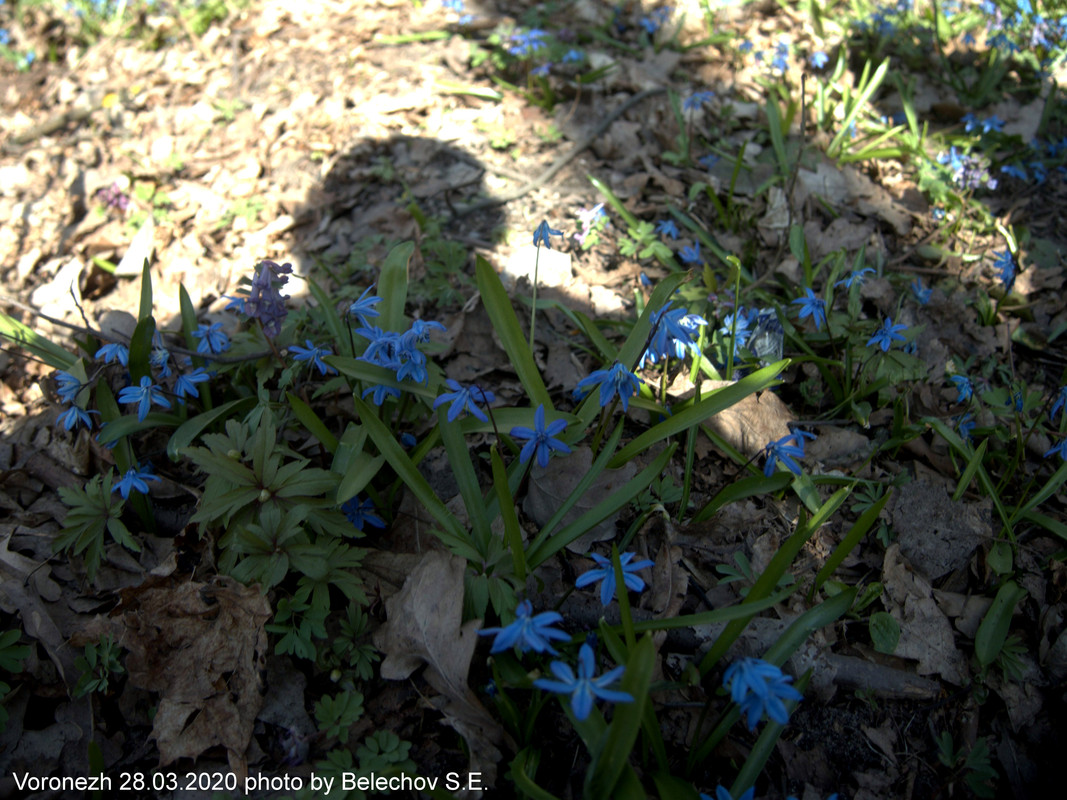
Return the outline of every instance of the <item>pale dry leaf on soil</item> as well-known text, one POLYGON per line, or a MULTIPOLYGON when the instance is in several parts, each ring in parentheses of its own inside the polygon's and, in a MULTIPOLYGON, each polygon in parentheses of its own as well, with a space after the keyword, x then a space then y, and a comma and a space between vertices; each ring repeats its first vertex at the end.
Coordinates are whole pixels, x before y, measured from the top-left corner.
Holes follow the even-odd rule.
POLYGON ((386 601, 387 622, 374 634, 374 643, 384 655, 380 675, 387 680, 405 680, 422 665, 426 665, 424 677, 443 697, 432 701, 450 725, 466 739, 471 754, 470 770, 482 773, 484 785, 494 786, 497 762, 503 757, 498 747, 505 741, 505 731, 479 701, 466 683, 482 622, 478 619, 462 624, 465 560, 446 553, 431 551, 425 554, 406 580, 401 591, 386 601))
MULTIPOLYGON (((794 418, 788 407, 774 392, 766 391, 758 394, 749 395, 740 401, 709 418, 706 423, 711 430, 747 457, 755 457, 767 444, 790 434, 788 425, 794 418)), ((692 385, 687 378, 680 376, 669 389, 670 394, 677 392, 680 399, 686 399, 692 391, 692 385)), ((727 381, 705 381, 701 384, 703 397, 716 389, 733 384, 727 381)))
MULTIPOLYGON (((573 491, 578 482, 589 472, 593 461, 592 451, 587 447, 576 448, 566 459, 552 461, 547 469, 536 464, 531 471, 529 489, 523 504, 523 512, 540 527, 548 522, 573 491)), ((565 526, 575 520, 621 488, 636 474, 637 466, 629 462, 618 469, 606 469, 600 473, 589 488, 562 519, 561 526, 565 526)), ((618 511, 588 530, 566 547, 573 553, 587 553, 594 543, 615 537, 618 511)))
POLYGON ((130 684, 161 695, 151 734, 159 749, 161 768, 181 758, 196 758, 211 747, 225 747, 231 769, 242 781, 247 771, 245 756, 252 735, 254 722, 261 707, 267 640, 264 624, 273 616, 268 599, 255 588, 245 587, 230 578, 218 575, 209 583, 190 582, 178 583, 171 579, 153 579, 136 588, 124 591, 120 617, 111 622, 117 627, 116 638, 129 652, 126 661, 130 684))
POLYGON ((894 543, 886 550, 882 579, 886 592, 884 599, 889 612, 898 621, 901 633, 894 655, 917 661, 917 672, 921 675, 937 673, 946 681, 957 686, 963 686, 968 678, 967 660, 956 646, 952 626, 933 598, 931 585, 926 579, 911 569, 901 551, 899 543, 894 543))

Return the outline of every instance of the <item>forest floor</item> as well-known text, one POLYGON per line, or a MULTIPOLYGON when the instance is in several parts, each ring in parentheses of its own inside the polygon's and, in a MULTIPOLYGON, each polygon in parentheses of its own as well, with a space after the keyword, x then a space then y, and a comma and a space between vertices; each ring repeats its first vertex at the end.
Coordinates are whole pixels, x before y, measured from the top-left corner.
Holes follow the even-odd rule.
MULTIPOLYGON (((1038 420, 1062 386, 1067 196, 1062 165, 1039 184, 1000 175, 1000 189, 980 196, 990 224, 978 225, 926 184, 914 158, 832 158, 834 125, 818 125, 812 52, 835 52, 853 33, 790 3, 728 5, 716 12, 713 37, 697 4, 678 10, 659 38, 642 29, 637 4, 468 5, 469 22, 443 6, 396 0, 254 0, 198 27, 199 18, 151 8, 121 35, 104 32, 87 45, 78 16, 28 4, 0 5, 0 22, 39 57, 24 70, 0 60, 0 309, 70 350, 77 336, 133 334, 147 257, 159 327, 181 328, 180 286, 203 322, 226 321, 226 298, 263 258, 285 263, 327 285, 369 284, 394 243, 414 240, 407 299, 412 314, 448 328, 445 373, 460 382, 491 381, 502 401, 523 402, 523 391, 475 296, 475 256, 485 259, 527 294, 531 235, 542 219, 565 234, 540 255, 542 299, 559 304, 539 318, 537 360, 547 388, 563 402, 595 364, 571 311, 596 320, 632 320, 646 290, 671 270, 622 240, 641 237, 609 202, 610 225, 582 237, 583 221, 604 198, 592 175, 629 214, 653 224, 680 208, 723 251, 740 257, 752 296, 794 314, 812 264, 842 263, 876 270, 848 299, 860 322, 890 317, 916 331, 921 376, 907 378, 909 423, 936 416, 953 429, 966 410, 945 369, 965 367, 988 390, 1022 387, 1028 419, 1038 420), (502 63, 511 32, 539 26, 587 50, 581 69, 558 61, 542 80, 502 63), (1006 246, 997 225, 1027 235, 1010 247, 1020 267, 1009 293, 998 293, 993 254, 1006 246), (926 303, 903 299, 915 280, 934 290, 926 303), (619 45, 583 35, 615 25, 619 45), (783 69, 768 69, 779 42, 789 42, 783 69), (780 101, 787 120, 768 120, 768 96, 780 101), (575 76, 609 63, 613 67, 586 84, 575 76), (676 112, 699 89, 715 93, 676 112), (529 188, 558 159, 558 172, 529 188)), ((896 401, 832 413, 814 358, 790 365, 773 407, 722 421, 716 433, 750 458, 782 432, 785 418, 812 428, 805 469, 895 487, 876 527, 836 568, 838 586, 878 586, 871 605, 816 633, 786 671, 813 675, 761 778, 756 796, 822 798, 1038 797, 1055 782, 1067 738, 1067 653, 1062 484, 1054 485, 1039 507, 1046 525, 1017 518, 1008 549, 993 497, 955 450, 931 431, 894 442, 896 401), (978 630, 1008 577, 1026 593, 1005 619, 1016 648, 992 665, 975 661, 978 630), (887 616, 899 631, 890 647, 877 638, 887 616)), ((58 490, 78 487, 114 460, 89 432, 60 425, 51 367, 7 346, 0 354, 0 603, 6 630, 22 629, 28 657, 5 662, 7 724, 0 736, 0 796, 74 796, 17 789, 15 775, 60 776, 153 772, 161 755, 150 714, 165 686, 115 680, 107 690, 71 699, 84 648, 120 610, 145 615, 208 583, 232 595, 232 629, 183 633, 190 672, 229 637, 238 641, 273 612, 221 577, 196 537, 190 471, 171 470, 151 492, 159 529, 140 537, 141 553, 110 546, 94 580, 52 545, 68 514, 58 490)), ((796 523, 798 500, 760 496, 731 502, 702 524, 685 514, 654 516, 636 537, 658 564, 634 618, 653 619, 678 596, 674 615, 727 606, 768 564, 796 523)), ((116 796, 211 797, 213 792, 184 779, 234 769, 306 776, 330 751, 310 712, 332 686, 320 671, 268 647, 260 662, 265 684, 246 751, 210 738, 170 753, 182 784, 116 796)), ((365 713, 347 741, 387 728, 407 743, 420 775, 464 774, 478 764, 498 796, 514 796, 506 752, 479 756, 441 716, 425 678, 390 682, 375 676, 364 685, 365 713)), ((863 125, 902 111, 892 87, 906 84, 921 125, 959 131, 970 108, 938 76, 933 52, 899 54, 863 125)), ((1064 136, 1063 95, 1051 77, 1034 92, 997 90, 979 115, 1004 120, 1004 137, 1064 136)), ((371 630, 421 558, 416 534, 398 524, 367 543, 371 630)), ((744 471, 708 438, 666 468, 655 499, 670 508, 687 467, 697 508, 744 471)), ((619 620, 588 592, 567 594, 597 537, 547 563, 540 598, 585 627, 619 620)), ((561 716, 542 726, 541 782, 557 797, 580 796, 581 749, 561 716)), ((1061 460, 1045 454, 1059 442, 1055 426, 1028 429, 1010 473, 994 475, 1001 497, 1047 482, 1061 460)), ((864 509, 860 488, 842 513, 815 533, 791 571, 805 589, 864 509)), ((658 712, 673 759, 691 747, 705 695, 695 684, 662 701, 658 712)), ((760 655, 809 603, 801 590, 750 625, 734 653, 760 655)), ((684 685, 686 662, 714 641, 716 628, 673 631, 660 646, 659 676, 684 685)), ((735 773, 756 740, 740 731, 687 777, 706 792, 735 773)), ((732 289, 726 265, 706 250, 691 273, 707 290, 709 313, 732 289)), ((491 675, 480 650, 468 680, 482 700, 491 675)), ((452 477, 446 460, 424 466, 436 488, 452 477)), ((800 320, 788 332, 785 356, 802 356, 800 320)), ((984 409, 975 410, 980 432, 1003 424, 984 409)), ((842 82, 859 81, 863 60, 845 64, 842 82)), ((304 281, 289 286, 295 304, 311 302, 304 281)), ((673 253, 702 239, 684 226, 673 253)), ((688 396, 684 373, 670 389, 678 403, 688 396)), ((616 523, 622 531, 638 516, 628 510, 616 523)))

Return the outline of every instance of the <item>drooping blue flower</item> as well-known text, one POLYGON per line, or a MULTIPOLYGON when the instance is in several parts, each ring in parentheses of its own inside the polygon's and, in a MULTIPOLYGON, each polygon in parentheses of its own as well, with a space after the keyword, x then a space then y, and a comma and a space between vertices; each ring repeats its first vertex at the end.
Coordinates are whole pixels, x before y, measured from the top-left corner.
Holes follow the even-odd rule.
POLYGON ((294 361, 310 362, 314 368, 318 369, 321 375, 325 375, 329 373, 336 374, 336 369, 331 366, 326 364, 321 358, 332 355, 332 351, 326 347, 318 347, 309 339, 305 341, 307 347, 301 347, 297 345, 290 345, 288 349, 294 354, 294 361))
MULTIPOLYGON (((716 792, 714 800, 735 800, 730 791, 720 784, 716 788, 716 792)), ((753 800, 754 797, 755 787, 751 787, 741 794, 736 800, 753 800)), ((701 800, 713 800, 710 795, 701 792, 700 796, 701 800)))
MULTIPOLYGON (((584 572, 576 581, 576 588, 583 588, 602 580, 600 595, 602 605, 609 606, 614 596, 616 588, 615 572, 611 560, 593 552, 592 558, 600 566, 584 572)), ((620 562, 626 588, 639 593, 645 589, 645 582, 635 572, 655 565, 651 560, 632 561, 636 556, 635 552, 620 553, 620 562)))
POLYGON ((912 293, 919 305, 924 306, 928 304, 932 295, 932 288, 928 288, 923 285, 921 278, 915 278, 910 285, 912 293))
POLYGON ((867 274, 872 274, 876 271, 872 268, 863 268, 863 269, 851 271, 847 277, 835 283, 835 288, 843 286, 847 289, 851 289, 854 284, 861 287, 867 274))
POLYGON ((381 406, 389 397, 400 398, 400 392, 394 388, 379 384, 365 389, 362 395, 365 398, 368 394, 372 394, 372 402, 377 406, 381 406))
POLYGON ((1053 421, 1056 415, 1067 403, 1067 384, 1059 389, 1056 399, 1049 412, 1049 420, 1053 421))
POLYGON ((369 318, 376 318, 380 316, 379 312, 375 307, 378 303, 382 302, 382 298, 378 296, 371 294, 375 287, 374 283, 362 292, 359 298, 350 305, 349 309, 349 313, 357 318, 361 325, 365 327, 370 327, 369 318))
POLYGON ((1005 250, 995 253, 994 267, 998 272, 998 278, 1007 292, 1011 291, 1013 287, 1016 274, 1016 264, 1014 258, 1009 250, 1005 250))
POLYGON ((530 74, 536 76, 544 77, 550 75, 553 62, 546 62, 546 63, 530 69, 530 74))
POLYGON ((448 422, 454 422, 464 410, 468 412, 483 422, 488 422, 488 418, 483 411, 479 408, 479 404, 488 404, 494 402, 496 398, 493 392, 482 389, 476 386, 464 387, 455 380, 447 379, 446 384, 452 391, 440 394, 435 400, 433 406, 434 410, 445 403, 452 402, 447 414, 448 422))
POLYGON ((520 453, 520 463, 526 463, 536 454, 538 464, 543 468, 547 467, 550 455, 552 451, 568 454, 572 451, 566 444, 554 437, 563 431, 567 426, 567 421, 560 419, 555 420, 546 427, 544 407, 542 403, 535 412, 535 427, 532 429, 525 426, 516 426, 512 428, 510 433, 512 437, 527 440, 520 453))
POLYGON ((442 323, 435 321, 428 321, 420 319, 415 319, 412 323, 408 333, 414 338, 417 343, 424 343, 429 341, 431 330, 447 331, 446 327, 442 323))
POLYGON ((623 366, 620 362, 616 361, 609 369, 596 370, 577 384, 577 389, 585 394, 595 386, 600 385, 600 408, 606 407, 613 397, 618 396, 624 411, 628 411, 629 398, 638 392, 642 380, 623 366))
POLYGON ((973 432, 976 426, 976 422, 970 413, 967 413, 954 418, 957 423, 957 429, 964 441, 971 441, 973 432))
POLYGON ((679 231, 675 222, 673 219, 662 219, 657 221, 655 228, 655 231, 661 235, 666 236, 673 240, 678 238, 679 231))
POLYGON ((881 348, 883 352, 888 352, 891 346, 893 341, 905 341, 905 337, 898 332, 906 330, 907 326, 899 324, 897 325, 892 324, 891 318, 887 317, 883 324, 867 342, 868 347, 877 344, 881 348))
POLYGON ((689 246, 683 247, 679 252, 679 256, 684 263, 689 264, 700 264, 704 262, 700 253, 700 242, 698 241, 689 246))
POLYGON ((823 69, 829 61, 828 55, 822 51, 818 51, 810 56, 810 62, 813 68, 819 70, 823 69))
POLYGON ((486 628, 479 631, 480 636, 496 635, 490 653, 497 653, 506 651, 517 645, 521 652, 533 651, 540 653, 547 652, 557 656, 557 651, 549 644, 552 639, 563 641, 571 639, 568 634, 551 626, 563 621, 562 615, 552 610, 533 615, 533 608, 529 599, 519 603, 516 612, 516 619, 507 626, 501 627, 486 628))
POLYGON ((197 347, 197 353, 204 355, 218 355, 229 349, 230 345, 229 337, 222 329, 222 324, 217 322, 209 325, 205 323, 199 324, 197 329, 192 332, 193 336, 199 340, 197 347))
POLYGON ((548 46, 547 40, 549 35, 545 30, 533 28, 525 32, 517 32, 512 34, 511 38, 514 44, 508 48, 508 53, 521 57, 527 57, 548 46))
POLYGON ((196 384, 208 381, 211 376, 204 367, 198 367, 190 372, 180 374, 176 380, 174 390, 181 403, 184 403, 184 400, 187 396, 199 398, 199 394, 196 384))
POLYGON ((119 402, 129 404, 138 403, 138 420, 143 422, 153 403, 167 409, 171 409, 171 403, 163 394, 159 386, 153 384, 150 376, 142 376, 139 386, 129 386, 122 389, 117 397, 119 402))
POLYGON ((365 525, 381 528, 385 528, 385 521, 375 513, 375 507, 371 499, 367 498, 361 501, 357 495, 342 504, 341 510, 356 529, 362 531, 365 525))
POLYGON ((954 383, 958 393, 956 402, 959 403, 965 402, 973 397, 973 386, 968 376, 964 375, 954 375, 950 377, 950 381, 954 383))
POLYGON ((153 348, 150 358, 150 365, 157 370, 161 380, 171 376, 172 372, 170 365, 170 352, 160 344, 160 345, 153 348))
POLYGON ((595 661, 592 647, 587 643, 582 645, 579 653, 577 677, 569 665, 560 661, 553 662, 550 667, 557 680, 541 678, 534 681, 534 686, 542 690, 571 695, 571 707, 577 720, 586 720, 591 712, 596 699, 614 703, 634 702, 634 698, 628 693, 606 688, 617 682, 624 672, 624 667, 617 667, 605 673, 598 678, 594 677, 595 669, 595 661))
POLYGON ((57 420, 57 427, 61 422, 64 426, 65 430, 69 431, 80 423, 84 423, 87 428, 91 429, 92 425, 91 414, 100 414, 96 411, 87 411, 76 405, 73 405, 60 415, 57 420))
POLYGON ((103 359, 105 364, 109 364, 116 360, 123 366, 128 366, 129 352, 127 346, 119 343, 110 343, 101 347, 95 354, 96 359, 103 359))
POLYGON ((805 288, 806 296, 794 299, 791 304, 800 305, 800 310, 798 316, 801 319, 811 316, 815 324, 817 332, 821 330, 822 325, 826 324, 825 305, 825 301, 816 297, 811 288, 805 288))
POLYGON ((782 725, 788 724, 789 713, 784 704, 784 700, 800 701, 803 696, 791 685, 792 677, 786 675, 776 666, 758 658, 744 658, 731 664, 723 675, 723 685, 730 690, 732 700, 740 706, 742 713, 746 715, 750 730, 754 730, 758 722, 765 713, 769 718, 782 725))
POLYGON ((82 388, 82 384, 80 380, 71 374, 64 371, 58 370, 55 374, 54 378, 56 383, 56 393, 61 401, 67 403, 73 403, 82 388))
POLYGON ((224 308, 225 311, 233 310, 239 313, 245 313, 245 308, 246 298, 241 296, 235 296, 223 295, 223 298, 229 301, 224 308))
POLYGON ((1067 438, 1062 438, 1059 442, 1044 454, 1045 459, 1055 454, 1058 454, 1062 460, 1067 461, 1067 438))
POLYGON ((706 90, 701 90, 692 93, 683 103, 683 110, 688 111, 693 111, 698 109, 705 105, 713 99, 715 95, 714 91, 706 90))
POLYGON ((579 63, 585 60, 585 53, 581 50, 572 48, 564 54, 561 60, 562 63, 579 63))
POLYGON ((550 236, 563 236, 562 232, 551 228, 545 219, 535 229, 533 235, 533 245, 539 246, 543 244, 546 248, 551 249, 550 236))
POLYGON ((764 468, 764 475, 769 477, 775 473, 779 461, 789 470, 796 475, 803 473, 800 466, 794 458, 804 458, 804 449, 802 443, 799 444, 794 432, 776 441, 769 442, 764 449, 766 460, 764 468))
POLYGON ((161 481, 159 477, 146 470, 141 470, 138 468, 129 468, 122 478, 113 486, 112 492, 120 492, 124 500, 129 498, 131 491, 136 491, 142 494, 146 494, 150 491, 146 481, 161 481))

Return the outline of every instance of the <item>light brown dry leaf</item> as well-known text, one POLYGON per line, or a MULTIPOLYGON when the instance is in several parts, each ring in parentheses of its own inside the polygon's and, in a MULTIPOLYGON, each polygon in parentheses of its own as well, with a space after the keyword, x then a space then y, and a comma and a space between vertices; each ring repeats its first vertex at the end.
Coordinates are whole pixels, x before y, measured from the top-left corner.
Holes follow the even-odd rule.
MULTIPOLYGON (((769 443, 790 434, 787 423, 795 419, 783 401, 773 392, 765 391, 756 395, 751 395, 713 416, 707 422, 710 429, 748 457, 754 456, 769 443)), ((703 393, 731 384, 724 381, 706 381, 701 385, 703 393)))
POLYGON ((945 680, 957 686, 963 685, 967 679, 967 661, 956 647, 953 628, 932 597, 930 582, 909 568, 901 552, 899 543, 893 543, 886 551, 883 568, 883 580, 889 612, 898 621, 901 631, 900 639, 894 655, 918 661, 917 672, 921 675, 937 673, 945 680))
MULTIPOLYGON (((535 465, 531 472, 528 492, 523 504, 523 512, 540 526, 548 522, 584 475, 590 470, 593 460, 592 451, 587 447, 576 448, 566 459, 552 462, 547 469, 535 465)), ((575 520, 598 504, 606 497, 616 492, 636 474, 636 465, 628 463, 619 468, 604 470, 564 517, 561 524, 566 525, 575 520)), ((585 554, 595 542, 603 541, 615 535, 618 512, 599 523, 566 547, 572 552, 585 554)))
POLYGON ((121 624, 126 628, 120 643, 130 651, 126 661, 130 682, 135 686, 162 694, 151 732, 159 747, 161 768, 182 757, 195 758, 214 745, 226 748, 230 767, 241 781, 248 770, 244 757, 262 701, 262 683, 267 645, 265 623, 273 616, 268 600, 255 588, 245 587, 229 577, 218 576, 209 583, 188 582, 176 584, 170 579, 146 581, 141 587, 123 592, 121 624))
POLYGON ((496 764, 502 756, 498 747, 505 739, 505 732, 481 704, 466 683, 481 621, 474 619, 462 625, 465 560, 450 554, 432 551, 426 553, 404 583, 402 590, 386 601, 387 622, 374 634, 374 644, 385 654, 381 667, 381 677, 392 680, 404 680, 426 663, 425 679, 444 697, 433 703, 445 716, 447 722, 467 740, 471 754, 471 770, 482 772, 485 785, 495 784, 496 764))

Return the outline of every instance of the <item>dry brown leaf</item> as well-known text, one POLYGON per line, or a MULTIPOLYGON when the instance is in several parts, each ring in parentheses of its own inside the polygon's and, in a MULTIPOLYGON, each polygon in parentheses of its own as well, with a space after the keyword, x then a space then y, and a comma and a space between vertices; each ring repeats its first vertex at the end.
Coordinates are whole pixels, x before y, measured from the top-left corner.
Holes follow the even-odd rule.
POLYGON ((496 764, 502 756, 498 747, 505 739, 504 731, 477 699, 466 683, 481 621, 474 619, 462 625, 465 560, 456 556, 431 550, 426 553, 404 583, 402 590, 386 601, 387 622, 374 635, 374 644, 385 654, 381 667, 381 677, 392 680, 404 680, 426 663, 425 679, 444 697, 434 702, 449 724, 467 740, 471 754, 471 770, 482 772, 485 785, 495 784, 496 764))
POLYGON ((967 661, 956 647, 953 628, 934 600, 930 584, 925 578, 909 569, 901 552, 899 543, 893 543, 886 551, 883 569, 883 579, 889 611, 899 624, 901 633, 894 655, 918 661, 917 672, 921 675, 937 673, 945 680, 957 686, 963 685, 967 679, 967 661))
MULTIPOLYGON (((579 481, 590 470, 593 460, 592 451, 586 447, 577 448, 565 460, 555 461, 546 469, 536 465, 531 472, 529 490, 523 504, 523 511, 540 526, 548 522, 572 492, 579 481)), ((636 465, 628 463, 617 469, 605 469, 564 517, 560 524, 566 525, 575 520, 625 485, 636 473, 636 465)), ((618 512, 602 521, 566 547, 573 553, 586 553, 595 542, 607 540, 615 535, 618 512)))
POLYGON ((241 781, 248 770, 244 755, 252 735, 254 722, 262 704, 262 677, 268 640, 263 626, 272 616, 269 602, 257 589, 244 586, 230 578, 219 576, 209 583, 188 582, 176 584, 170 579, 146 581, 141 587, 123 592, 121 623, 125 629, 120 643, 130 651, 126 663, 132 685, 162 694, 151 732, 160 750, 160 766, 165 766, 182 757, 195 758, 213 746, 225 747, 231 768, 241 781))

